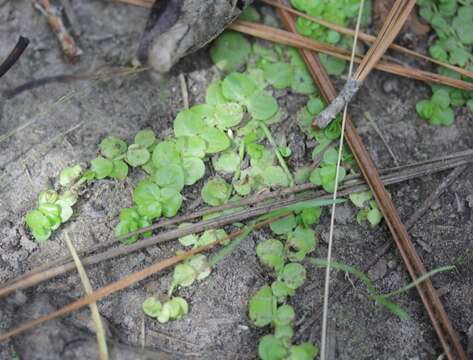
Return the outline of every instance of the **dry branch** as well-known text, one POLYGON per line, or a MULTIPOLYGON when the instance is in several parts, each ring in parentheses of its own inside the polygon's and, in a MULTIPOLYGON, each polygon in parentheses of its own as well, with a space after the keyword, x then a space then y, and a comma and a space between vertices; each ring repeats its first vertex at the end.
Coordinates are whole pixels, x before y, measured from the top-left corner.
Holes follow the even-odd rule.
POLYGON ((82 54, 82 50, 77 46, 73 37, 69 33, 61 17, 61 13, 59 9, 55 6, 51 5, 50 0, 33 0, 34 7, 40 11, 46 17, 49 24, 51 28, 56 35, 61 45, 63 51, 66 56, 69 60, 73 61, 82 54))

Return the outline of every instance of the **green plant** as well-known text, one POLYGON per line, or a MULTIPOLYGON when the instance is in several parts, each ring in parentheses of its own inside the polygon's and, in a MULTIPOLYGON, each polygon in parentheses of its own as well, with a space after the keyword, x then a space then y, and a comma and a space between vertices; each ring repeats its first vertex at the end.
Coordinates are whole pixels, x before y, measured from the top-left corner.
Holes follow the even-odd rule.
MULTIPOLYGON (((437 60, 462 67, 469 70, 473 69, 472 47, 473 43, 473 5, 470 1, 447 0, 423 0, 418 2, 420 15, 432 26, 436 34, 436 40, 429 48, 430 55, 437 60)), ((455 119, 454 108, 465 105, 473 112, 473 97, 472 92, 436 85, 431 85, 433 94, 431 99, 422 100, 416 104, 416 110, 420 117, 435 125, 451 125, 455 119)), ((436 70, 441 74, 461 80, 461 75, 445 68, 440 67, 436 70)), ((464 77, 467 82, 472 80, 464 77)))
MULTIPOLYGON (((347 26, 357 16, 360 0, 325 0, 316 2, 309 0, 291 0, 291 4, 297 9, 312 16, 326 20, 342 26, 347 26)), ((296 30, 302 35, 312 38, 316 40, 334 45, 340 45, 348 48, 351 44, 351 39, 333 30, 326 28, 307 19, 300 17, 296 21, 296 30)), ((320 54, 320 59, 329 75, 340 75, 345 71, 346 65, 345 61, 324 54, 320 54)), ((370 7, 370 2, 366 2, 366 6, 370 7)), ((370 11, 364 11, 365 14, 370 14, 370 11)), ((369 21, 369 18, 365 18, 364 22, 369 21)))
POLYGON ((372 200, 372 192, 368 191, 363 192, 353 193, 349 195, 350 200, 356 207, 360 209, 357 214, 356 219, 359 224, 366 220, 369 222, 372 227, 376 226, 380 223, 382 219, 382 215, 377 206, 376 202, 372 200))
POLYGON ((77 191, 83 183, 95 176, 88 171, 84 171, 80 165, 63 168, 59 176, 59 182, 61 186, 61 193, 51 189, 39 193, 37 203, 37 208, 27 212, 25 219, 26 224, 35 239, 40 242, 49 239, 54 230, 58 229, 61 224, 67 222, 73 214, 72 206, 78 201, 78 195, 77 191))
POLYGON ((91 170, 95 175, 95 179, 102 179, 107 177, 111 177, 120 180, 124 180, 128 174, 128 167, 124 160, 126 156, 127 148, 127 144, 122 140, 113 136, 105 137, 100 144, 100 152, 102 155, 91 161, 91 170))

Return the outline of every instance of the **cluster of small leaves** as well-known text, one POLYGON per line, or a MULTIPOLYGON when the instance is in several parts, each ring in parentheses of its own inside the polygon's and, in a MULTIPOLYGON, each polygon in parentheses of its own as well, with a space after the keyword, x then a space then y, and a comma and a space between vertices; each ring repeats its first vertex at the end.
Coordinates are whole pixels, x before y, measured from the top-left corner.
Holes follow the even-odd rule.
POLYGON ((78 196, 74 185, 78 185, 92 178, 93 174, 89 171, 83 172, 81 165, 74 165, 63 169, 60 174, 59 178, 59 182, 64 191, 60 194, 56 191, 51 189, 46 191, 40 192, 38 196, 38 207, 29 211, 26 215, 26 223, 35 239, 39 242, 45 241, 50 238, 54 230, 58 229, 61 224, 69 220, 73 213, 72 207, 77 201, 78 196))
POLYGON ((319 221, 321 210, 318 206, 301 210, 277 221, 270 225, 272 231, 279 239, 268 239, 261 242, 257 245, 256 252, 260 262, 274 273, 275 279, 271 285, 263 286, 249 301, 249 317, 255 326, 262 327, 270 325, 274 328, 274 332, 261 338, 258 348, 259 357, 263 360, 277 360, 281 359, 304 360, 312 360, 319 350, 312 344, 308 342, 297 345, 292 344, 292 339, 294 332, 292 326, 295 316, 294 308, 286 303, 289 297, 294 295, 296 290, 303 285, 306 278, 306 270, 300 262, 316 248, 316 236, 311 226, 319 221))
MULTIPOLYGON (((471 1, 448 0, 423 0, 417 2, 420 8, 419 13, 435 30, 437 38, 429 50, 430 55, 437 60, 461 67, 473 71, 473 58, 472 54, 473 44, 473 5, 471 1)), ((466 105, 473 113, 473 93, 440 85, 431 85, 433 93, 432 99, 419 101, 416 106, 417 113, 432 124, 437 125, 452 125, 455 117, 453 108, 466 105)), ((436 70, 441 74, 458 79, 462 79, 461 75, 449 69, 440 67, 436 70)), ((471 81, 471 79, 465 77, 464 80, 471 81)))
POLYGON ((379 224, 382 219, 382 215, 377 206, 376 202, 372 198, 372 192, 368 191, 363 192, 353 193, 349 195, 350 200, 356 207, 360 209, 357 214, 356 218, 358 223, 360 224, 364 221, 367 220, 370 224, 373 227, 379 224))
MULTIPOLYGON (((315 169, 303 168, 296 172, 296 183, 303 183, 308 180, 314 184, 322 186, 325 191, 333 193, 334 189, 338 157, 338 152, 336 149, 329 147, 332 141, 340 137, 340 131, 341 121, 340 117, 331 122, 329 126, 322 130, 315 130, 312 126, 312 122, 315 116, 319 114, 326 106, 325 102, 318 96, 312 95, 305 106, 297 113, 297 120, 300 127, 306 134, 309 138, 313 138, 317 143, 312 152, 313 159, 323 154, 322 161, 315 169)), ((338 176, 338 182, 341 183, 347 174, 348 170, 356 167, 356 163, 351 153, 345 145, 342 152, 341 164, 338 176)))
MULTIPOLYGON (((323 0, 319 1, 307 0, 291 0, 291 4, 297 9, 316 18, 320 18, 338 25, 344 26, 348 26, 357 16, 360 4, 360 0, 323 0)), ((327 28, 302 17, 296 19, 296 30, 301 34, 319 41, 335 45, 340 45, 348 48, 352 46, 352 42, 351 38, 344 36, 338 32, 327 28)), ((333 75, 340 75, 345 71, 346 61, 324 54, 320 54, 319 57, 328 74, 333 75)), ((370 20, 368 18, 363 20, 363 24, 370 20)), ((364 14, 371 14, 368 9, 364 14)), ((369 6, 371 2, 365 2, 369 6)))
POLYGON ((181 297, 174 297, 167 301, 163 304, 155 297, 149 297, 143 302, 142 307, 145 314, 151 317, 157 319, 161 323, 166 323, 171 320, 177 320, 181 318, 188 313, 188 304, 186 300, 181 297))

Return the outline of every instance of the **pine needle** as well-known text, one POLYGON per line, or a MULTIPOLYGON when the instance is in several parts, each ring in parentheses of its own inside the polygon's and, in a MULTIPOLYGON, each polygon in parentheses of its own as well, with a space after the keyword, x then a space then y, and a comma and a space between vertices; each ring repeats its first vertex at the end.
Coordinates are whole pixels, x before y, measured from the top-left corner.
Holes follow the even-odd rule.
MULTIPOLYGON (((349 50, 340 48, 311 39, 305 37, 301 35, 269 26, 239 20, 232 23, 229 27, 230 29, 256 37, 281 44, 326 54, 344 60, 350 60, 349 50)), ((375 64, 373 68, 392 74, 429 83, 436 83, 464 90, 473 90, 473 83, 414 68, 402 66, 384 60, 375 64)), ((355 63, 361 63, 362 59, 357 56, 354 60, 355 63)))
MULTIPOLYGON (((101 316, 99 312, 98 307, 96 302, 89 303, 89 306, 92 314, 92 318, 94 322, 96 331, 96 335, 98 344, 99 352, 99 356, 100 360, 108 360, 109 358, 105 332, 101 316)), ((93 290, 90 281, 86 272, 76 251, 70 238, 68 233, 66 232, 64 237, 65 241, 73 259, 77 269, 82 283, 87 295, 93 294, 93 290)))

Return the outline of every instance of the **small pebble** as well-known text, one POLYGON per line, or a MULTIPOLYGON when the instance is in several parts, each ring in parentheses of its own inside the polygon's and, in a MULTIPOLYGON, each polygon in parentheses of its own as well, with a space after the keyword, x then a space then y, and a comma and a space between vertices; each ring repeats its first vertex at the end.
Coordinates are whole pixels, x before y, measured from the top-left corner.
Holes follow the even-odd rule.
POLYGON ((382 278, 386 275, 387 271, 387 265, 386 260, 382 259, 380 259, 368 272, 369 277, 373 280, 377 280, 382 278))
POLYGON ((467 203, 469 208, 473 208, 473 194, 471 194, 467 196, 466 199, 467 203))
POLYGON ((383 82, 383 91, 387 94, 394 92, 398 92, 399 90, 399 84, 397 79, 390 79, 383 82))

